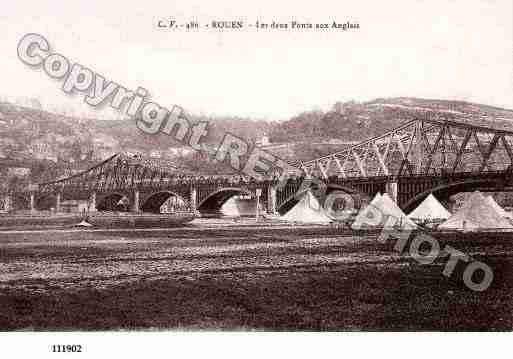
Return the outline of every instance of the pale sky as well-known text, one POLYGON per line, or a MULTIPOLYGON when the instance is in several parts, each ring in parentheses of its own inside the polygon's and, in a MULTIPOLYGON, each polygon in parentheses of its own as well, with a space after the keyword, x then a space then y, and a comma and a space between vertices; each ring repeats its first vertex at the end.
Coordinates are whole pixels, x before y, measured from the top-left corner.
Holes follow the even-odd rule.
POLYGON ((42 69, 31 69, 16 57, 17 42, 27 33, 39 33, 47 38, 52 49, 116 82, 134 90, 140 86, 149 90, 153 100, 164 106, 179 105, 191 112, 218 115, 251 116, 270 119, 284 119, 303 111, 317 108, 326 109, 337 101, 364 101, 376 98, 401 96, 463 100, 513 109, 513 1, 458 0, 350 1, 219 1, 197 0, 175 1, 33 1, 18 0, 3 3, 0 15, 0 43, 4 53, 0 58, 1 98, 26 97, 38 98, 46 108, 67 108, 77 113, 89 113, 104 120, 114 116, 107 110, 94 111, 83 103, 83 95, 66 96, 60 89, 62 82, 50 79, 42 69), (358 31, 241 30, 227 31, 204 29, 193 32, 157 28, 157 21, 170 18, 183 22, 194 20, 204 23, 214 20, 242 20, 246 23, 279 21, 284 22, 356 22, 361 25, 358 31))

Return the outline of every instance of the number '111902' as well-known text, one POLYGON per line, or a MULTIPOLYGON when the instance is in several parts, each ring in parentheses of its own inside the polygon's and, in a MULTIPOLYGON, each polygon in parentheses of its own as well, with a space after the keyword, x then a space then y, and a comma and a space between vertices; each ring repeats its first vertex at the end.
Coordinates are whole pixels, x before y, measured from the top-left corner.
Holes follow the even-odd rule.
POLYGON ((82 352, 82 346, 80 345, 52 345, 51 348, 52 348, 52 352, 58 353, 61 352, 82 352))

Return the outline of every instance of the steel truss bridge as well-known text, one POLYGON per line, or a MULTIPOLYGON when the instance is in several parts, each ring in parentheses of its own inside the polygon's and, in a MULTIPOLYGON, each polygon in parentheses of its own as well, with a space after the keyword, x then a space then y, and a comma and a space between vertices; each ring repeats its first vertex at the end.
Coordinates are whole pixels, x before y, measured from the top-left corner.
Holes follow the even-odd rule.
POLYGON ((171 196, 177 197, 184 208, 197 210, 203 213, 216 212, 231 196, 243 194, 254 197, 261 193, 260 202, 270 213, 284 213, 298 201, 298 193, 310 187, 322 187, 321 198, 334 191, 340 191, 353 197, 358 207, 379 192, 388 192, 404 211, 410 211, 431 192, 442 201, 457 193, 476 190, 487 191, 513 191, 513 132, 509 131, 447 120, 425 118, 410 121, 381 135, 348 147, 341 151, 306 162, 297 164, 301 174, 292 175, 285 182, 276 176, 271 176, 258 180, 241 175, 227 175, 205 176, 182 173, 177 168, 160 164, 153 160, 138 158, 121 153, 113 156, 86 171, 67 178, 41 184, 29 191, 8 193, 3 202, 10 202, 12 206, 43 210, 49 206, 59 209, 59 204, 65 200, 86 200, 92 210, 112 210, 120 201, 131 211, 159 212, 160 207, 171 196))

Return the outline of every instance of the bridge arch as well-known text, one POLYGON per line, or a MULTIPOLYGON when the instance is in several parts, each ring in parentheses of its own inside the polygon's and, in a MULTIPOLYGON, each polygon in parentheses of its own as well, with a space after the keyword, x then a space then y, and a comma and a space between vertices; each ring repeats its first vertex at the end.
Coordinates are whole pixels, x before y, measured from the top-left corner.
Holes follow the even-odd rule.
POLYGON ((402 206, 403 211, 407 214, 417 207, 429 194, 433 194, 438 200, 444 201, 448 201, 451 196, 463 192, 472 192, 476 190, 479 190, 483 192, 488 192, 513 191, 512 187, 504 186, 502 181, 495 179, 478 179, 472 180, 466 180, 440 185, 425 191, 418 194, 412 198, 402 206))
POLYGON ((176 207, 181 208, 185 208, 187 205, 187 201, 179 194, 175 192, 169 191, 160 191, 151 194, 143 201, 140 208, 143 212, 160 213, 161 206, 167 201, 171 198, 176 198, 176 207))
POLYGON ((231 197, 242 194, 245 195, 253 195, 250 191, 242 188, 234 187, 226 187, 217 190, 209 194, 208 196, 198 203, 197 208, 201 213, 218 213, 220 210, 223 204, 227 202, 231 197))
POLYGON ((35 209, 38 210, 49 210, 53 208, 56 209, 57 207, 57 195, 54 193, 46 193, 39 196, 35 197, 34 204, 35 209))
POLYGON ((97 198, 96 207, 98 211, 130 211, 130 203, 125 203, 121 204, 120 201, 124 198, 130 198, 126 195, 118 192, 113 192, 115 193, 110 193, 97 198))
POLYGON ((327 186, 327 190, 326 194, 328 195, 334 192, 342 192, 348 194, 352 197, 354 202, 353 204, 356 210, 357 209, 361 208, 363 203, 367 203, 370 202, 370 196, 365 193, 353 187, 343 186, 336 184, 329 183, 327 186))

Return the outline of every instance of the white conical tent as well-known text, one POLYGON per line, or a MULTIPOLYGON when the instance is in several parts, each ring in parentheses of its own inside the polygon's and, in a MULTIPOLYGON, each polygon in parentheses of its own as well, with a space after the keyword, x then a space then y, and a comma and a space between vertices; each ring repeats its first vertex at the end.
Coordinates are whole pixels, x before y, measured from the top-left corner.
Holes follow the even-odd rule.
POLYGON ((79 223, 75 224, 76 227, 90 227, 93 225, 84 220, 83 220, 79 223))
POLYGON ((380 201, 382 196, 380 192, 378 192, 367 206, 360 210, 360 211, 355 218, 352 224, 352 229, 360 229, 366 227, 378 226, 380 221, 381 216, 377 206, 378 202, 380 201))
POLYGON ((369 204, 375 205, 380 199, 381 199, 382 195, 379 191, 374 197, 369 204))
POLYGON ((471 195, 459 210, 455 213, 446 221, 439 226, 438 229, 448 230, 458 230, 471 231, 486 230, 513 229, 513 227, 494 207, 480 192, 477 191, 471 194, 471 195))
POLYGON ((415 228, 416 226, 402 211, 386 193, 377 198, 375 197, 371 203, 360 212, 355 219, 352 225, 352 229, 361 229, 367 227, 385 227, 383 228, 392 227, 415 228))
POLYGON ((503 217, 508 218, 512 218, 511 214, 506 211, 497 203, 493 197, 492 195, 486 197, 486 198, 490 205, 503 217))
POLYGON ((303 223, 328 223, 332 222, 331 218, 326 214, 324 209, 319 202, 311 192, 307 191, 296 205, 283 216, 282 215, 281 220, 292 222, 303 223))
POLYGON ((397 226, 405 228, 417 228, 416 224, 406 216, 406 215, 389 196, 385 193, 381 198, 379 204, 381 209, 386 216, 395 218, 395 221, 391 220, 387 220, 384 226, 397 226))
MULTIPOLYGON (((242 198, 238 196, 234 196, 225 202, 222 206, 220 210, 222 215, 232 217, 255 216, 256 210, 256 200, 254 199, 242 198)), ((263 209, 260 204, 260 208, 259 212, 262 213, 263 209)))
POLYGON ((429 194, 419 206, 408 215, 408 218, 416 220, 435 220, 448 219, 451 215, 451 213, 445 209, 445 207, 437 200, 433 194, 429 194))
POLYGON ((220 211, 223 215, 228 216, 240 216, 240 212, 238 207, 237 198, 236 196, 229 198, 222 206, 220 211))

